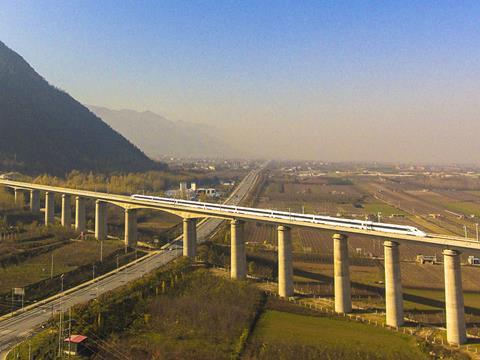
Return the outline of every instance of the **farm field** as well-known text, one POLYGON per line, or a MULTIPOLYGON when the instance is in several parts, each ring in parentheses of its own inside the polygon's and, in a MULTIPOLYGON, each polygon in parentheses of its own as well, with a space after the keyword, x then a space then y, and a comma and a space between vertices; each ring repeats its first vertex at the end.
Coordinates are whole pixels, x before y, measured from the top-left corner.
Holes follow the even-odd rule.
POLYGON ((462 218, 456 214, 468 216, 480 213, 480 205, 475 203, 457 200, 444 194, 423 189, 407 190, 403 190, 395 183, 370 183, 362 186, 367 189, 378 198, 403 210, 409 213, 409 219, 414 222, 420 227, 430 232, 437 232, 449 235, 464 235, 464 231, 463 227, 467 226, 471 237, 474 237, 475 227, 475 222, 462 218), (420 218, 423 224, 417 220, 420 218))
MULTIPOLYGON (((451 235, 464 235, 463 225, 467 226, 468 234, 473 238, 476 220, 467 218, 480 212, 480 193, 475 190, 456 190, 440 187, 440 180, 434 189, 424 189, 425 183, 408 177, 393 180, 389 178, 349 176, 343 185, 331 185, 328 181, 320 179, 299 180, 291 176, 286 178, 277 172, 270 177, 257 205, 266 208, 278 208, 352 218, 365 219, 415 226, 427 232, 451 235)), ((404 290, 404 300, 405 312, 408 317, 426 324, 444 326, 444 283, 443 264, 417 264, 415 260, 418 254, 436 256, 439 262, 443 261, 441 249, 411 244, 403 244, 400 248, 402 285, 404 290)), ((331 232, 292 228, 295 288, 304 294, 314 294, 329 301, 333 301, 333 266, 332 262, 333 244, 331 232)), ((385 308, 384 294, 383 241, 361 236, 353 236, 349 237, 350 270, 353 302, 358 308, 383 312, 385 308)), ((480 322, 480 268, 465 265, 461 268, 468 327, 470 332, 477 333, 476 324, 480 322)), ((247 240, 254 245, 268 244, 265 248, 274 251, 276 246, 276 228, 247 224, 247 240)), ((275 253, 267 252, 275 273, 275 253)), ((469 255, 466 251, 461 257, 464 263, 469 255)), ((384 320, 381 314, 379 320, 384 320)))
MULTIPOLYGON (((293 248, 295 252, 299 252, 307 254, 333 254, 333 246, 332 233, 318 230, 293 228, 292 235, 293 248)), ((272 226, 250 223, 246 223, 246 239, 249 244, 266 245, 267 247, 273 247, 277 246, 277 240, 276 229, 272 226)), ((349 239, 349 251, 351 255, 376 256, 383 256, 383 244, 381 240, 372 239, 365 236, 351 236, 349 239)), ((402 259, 409 260, 414 260, 418 254, 429 255, 438 255, 440 258, 441 252, 439 249, 418 245, 403 245, 400 249, 402 255, 402 259)))
MULTIPOLYGON (((68 272, 81 266, 92 263, 100 260, 100 246, 98 241, 92 240, 70 242, 53 250, 31 258, 18 264, 0 268, 0 293, 10 292, 13 287, 22 287, 46 279, 50 278, 51 263, 52 255, 54 260, 53 272, 53 276, 68 272)), ((106 240, 103 246, 103 255, 106 257, 117 250, 123 249, 123 244, 116 240, 106 240)))
MULTIPOLYGON (((460 215, 469 216, 473 215, 477 218, 480 217, 480 198, 477 196, 473 196, 469 193, 458 191, 429 191, 415 192, 414 194, 426 202, 437 205, 445 209, 460 215)), ((412 191, 407 193, 412 194, 412 191)))
POLYGON ((370 327, 364 324, 349 322, 342 320, 318 316, 311 316, 273 310, 267 310, 260 319, 253 334, 247 354, 251 353, 251 358, 267 359, 284 352, 296 354, 296 358, 337 358, 360 359, 370 358, 375 359, 428 359, 426 355, 419 350, 414 338, 393 333, 381 328, 370 327), (261 348, 256 352, 253 347, 261 348))

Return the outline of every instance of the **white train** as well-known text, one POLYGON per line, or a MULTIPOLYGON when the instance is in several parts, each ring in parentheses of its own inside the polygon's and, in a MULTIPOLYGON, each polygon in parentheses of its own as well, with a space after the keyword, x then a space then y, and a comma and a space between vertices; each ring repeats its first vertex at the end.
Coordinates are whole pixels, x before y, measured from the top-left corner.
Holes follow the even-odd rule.
POLYGON ((427 234, 413 226, 409 226, 366 221, 307 214, 293 213, 266 209, 250 208, 231 205, 218 204, 169 198, 135 194, 130 196, 134 199, 150 201, 158 203, 180 205, 193 208, 208 210, 219 210, 236 214, 252 215, 269 217, 275 219, 280 219, 321 224, 336 226, 341 226, 358 229, 374 231, 379 231, 397 234, 401 234, 412 235, 426 238, 427 234))

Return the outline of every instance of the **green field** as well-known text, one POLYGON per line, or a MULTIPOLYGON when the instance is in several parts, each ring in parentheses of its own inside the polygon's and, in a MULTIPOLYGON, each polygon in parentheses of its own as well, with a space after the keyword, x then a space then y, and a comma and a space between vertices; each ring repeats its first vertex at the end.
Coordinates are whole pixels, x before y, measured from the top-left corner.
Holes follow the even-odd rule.
POLYGON ((370 214, 376 214, 380 212, 383 217, 392 215, 393 214, 406 214, 405 212, 387 204, 383 202, 368 202, 368 203, 363 204, 365 213, 370 214))
MULTIPOLYGON (((54 262, 53 273, 54 277, 59 274, 66 273, 80 266, 95 262, 99 260, 100 252, 99 242, 90 240, 71 243, 56 249, 50 252, 33 257, 16 265, 0 268, 0 292, 6 292, 10 291, 12 287, 22 287, 50 277, 51 261, 53 255, 54 262)), ((104 241, 103 252, 104 256, 107 256, 116 250, 122 248, 121 242, 112 240, 104 241)))
POLYGON ((281 347, 283 352, 290 345, 299 351, 312 347, 318 350, 310 349, 308 354, 298 354, 298 358, 315 354, 325 354, 325 358, 374 359, 380 358, 385 359, 427 359, 428 357, 419 350, 414 338, 390 332, 384 329, 370 326, 359 323, 322 317, 310 316, 272 310, 267 310, 260 319, 254 332, 252 342, 254 344, 263 344, 263 349, 255 355, 265 359, 272 355, 268 348, 281 347))
MULTIPOLYGON (((404 293, 418 296, 443 302, 445 299, 445 295, 443 290, 418 289, 404 288, 404 293)), ((480 309, 480 293, 468 292, 464 292, 464 302, 465 306, 480 309)), ((408 309, 427 310, 443 310, 443 307, 430 306, 425 304, 421 304, 416 302, 404 301, 404 307, 407 311, 408 309)))

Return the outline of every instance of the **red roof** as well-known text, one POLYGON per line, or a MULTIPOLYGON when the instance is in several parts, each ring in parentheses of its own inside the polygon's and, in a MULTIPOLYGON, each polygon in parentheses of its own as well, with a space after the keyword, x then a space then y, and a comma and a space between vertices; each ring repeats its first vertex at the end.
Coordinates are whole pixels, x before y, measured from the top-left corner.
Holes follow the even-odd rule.
POLYGON ((64 342, 79 343, 80 343, 86 339, 87 339, 87 337, 82 335, 72 335, 68 338, 65 338, 64 342))

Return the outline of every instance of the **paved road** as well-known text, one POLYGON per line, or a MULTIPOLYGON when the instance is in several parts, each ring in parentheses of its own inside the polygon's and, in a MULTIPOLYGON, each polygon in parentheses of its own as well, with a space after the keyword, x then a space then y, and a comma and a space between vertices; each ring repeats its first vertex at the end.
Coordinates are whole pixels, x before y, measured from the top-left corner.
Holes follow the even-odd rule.
MULTIPOLYGON (((76 304, 83 303, 95 298, 99 295, 116 288, 128 282, 142 277, 145 273, 162 266, 182 255, 182 238, 180 237, 174 240, 175 246, 175 250, 167 251, 169 250, 162 251, 114 274, 57 299, 48 302, 26 312, 0 322, 0 358, 3 358, 5 354, 13 345, 29 335, 42 324, 46 322, 54 313, 65 309, 76 304)), ((257 179, 258 174, 260 170, 254 170, 245 177, 232 194, 227 201, 227 203, 234 204, 238 204, 252 189, 257 179)), ((219 219, 209 219, 197 225, 197 240, 199 243, 203 242, 216 230, 223 220, 219 219)))

